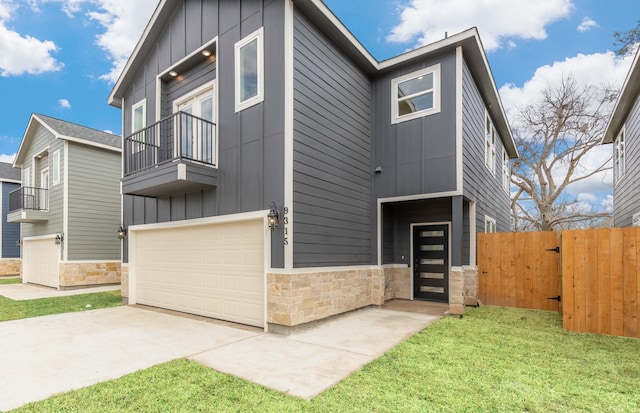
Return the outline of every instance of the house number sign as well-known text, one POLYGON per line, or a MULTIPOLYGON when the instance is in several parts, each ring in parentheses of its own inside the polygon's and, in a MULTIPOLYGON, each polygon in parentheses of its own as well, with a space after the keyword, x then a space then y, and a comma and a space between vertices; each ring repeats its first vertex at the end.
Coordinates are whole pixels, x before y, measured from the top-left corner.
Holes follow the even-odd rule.
POLYGON ((285 206, 283 210, 284 218, 283 216, 284 232, 284 245, 288 245, 289 242, 288 237, 288 228, 289 218, 288 213, 289 215, 289 208, 285 206))

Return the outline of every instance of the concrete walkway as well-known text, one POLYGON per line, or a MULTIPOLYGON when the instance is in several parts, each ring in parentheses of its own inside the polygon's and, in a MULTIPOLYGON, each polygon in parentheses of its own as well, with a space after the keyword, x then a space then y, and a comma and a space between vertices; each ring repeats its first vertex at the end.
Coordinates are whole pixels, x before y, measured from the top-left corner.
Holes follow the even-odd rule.
POLYGON ((73 289, 71 290, 58 290, 54 288, 30 284, 12 284, 0 285, 0 295, 13 300, 27 300, 45 298, 50 298, 64 296, 76 295, 108 291, 116 291, 121 289, 120 285, 113 285, 93 287, 73 289))
POLYGON ((0 323, 0 344, 3 350, 0 354, 0 411, 7 410, 63 392, 91 385, 178 358, 189 358, 210 367, 298 397, 311 398, 378 357, 404 339, 425 328, 443 316, 412 313, 374 308, 359 310, 320 324, 315 327, 286 337, 263 333, 259 329, 242 328, 131 306, 49 316, 0 323))

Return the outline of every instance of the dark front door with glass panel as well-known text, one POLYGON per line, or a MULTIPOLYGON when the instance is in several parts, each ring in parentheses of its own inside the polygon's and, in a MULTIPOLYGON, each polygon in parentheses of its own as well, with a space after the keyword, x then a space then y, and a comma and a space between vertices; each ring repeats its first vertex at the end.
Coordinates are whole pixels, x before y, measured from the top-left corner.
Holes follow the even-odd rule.
POLYGON ((449 250, 448 241, 448 225, 424 225, 413 227, 413 262, 414 284, 414 299, 418 299, 448 303, 449 250))

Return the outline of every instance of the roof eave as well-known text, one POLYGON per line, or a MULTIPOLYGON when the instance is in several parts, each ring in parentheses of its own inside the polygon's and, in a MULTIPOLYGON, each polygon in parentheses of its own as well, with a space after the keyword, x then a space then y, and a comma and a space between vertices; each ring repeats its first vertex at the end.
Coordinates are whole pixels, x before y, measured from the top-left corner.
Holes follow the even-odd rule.
POLYGON ((636 100, 640 94, 640 48, 636 54, 626 78, 611 115, 601 142, 601 144, 607 144, 613 142, 620 132, 630 112, 634 105, 636 100))

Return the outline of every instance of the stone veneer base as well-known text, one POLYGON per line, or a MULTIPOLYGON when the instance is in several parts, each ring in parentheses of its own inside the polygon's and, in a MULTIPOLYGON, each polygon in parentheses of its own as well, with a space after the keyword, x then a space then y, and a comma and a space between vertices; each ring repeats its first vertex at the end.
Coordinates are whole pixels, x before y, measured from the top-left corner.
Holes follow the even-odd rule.
POLYGON ((97 285, 121 284, 121 263, 118 261, 103 261, 99 262, 81 261, 72 261, 70 262, 63 262, 59 264, 59 271, 60 289, 65 290, 97 285))
POLYGON ((381 306, 384 302, 384 287, 385 279, 383 270, 380 268, 354 269, 323 271, 316 271, 288 273, 267 273, 267 324, 275 329, 286 330, 275 326, 294 327, 372 305, 381 306))
POLYGON ((0 276, 21 275, 21 271, 22 261, 20 258, 7 258, 5 259, 0 259, 0 276))

